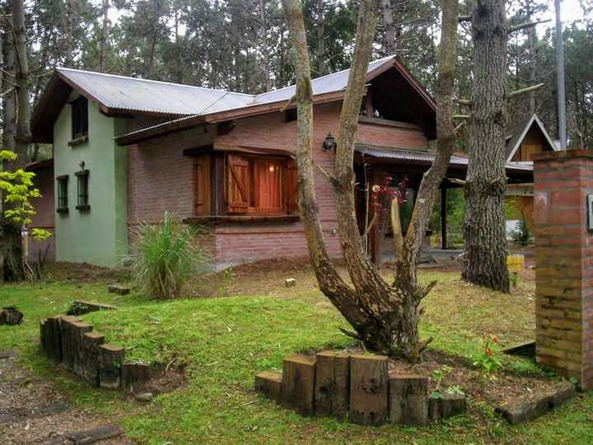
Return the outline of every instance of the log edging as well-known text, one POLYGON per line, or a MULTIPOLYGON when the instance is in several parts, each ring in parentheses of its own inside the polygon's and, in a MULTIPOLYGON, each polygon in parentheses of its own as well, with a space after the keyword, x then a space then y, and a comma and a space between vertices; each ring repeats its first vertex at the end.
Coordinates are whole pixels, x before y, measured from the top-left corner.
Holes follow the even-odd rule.
POLYGON ((151 375, 150 365, 125 361, 125 348, 106 343, 104 335, 94 332, 92 324, 84 322, 78 317, 63 315, 56 315, 40 321, 40 343, 45 355, 55 363, 58 363, 94 387, 117 390, 131 387, 136 383, 147 381, 151 375))
POLYGON ((418 375, 392 374, 388 372, 388 358, 384 356, 349 354, 332 351, 321 351, 314 356, 292 355, 284 359, 282 373, 265 371, 256 375, 254 389, 288 409, 294 410, 304 415, 332 416, 342 420, 348 417, 351 422, 362 425, 380 425, 386 422, 409 425, 425 425, 430 422, 464 413, 467 405, 466 398, 462 396, 448 396, 437 399, 430 398, 428 392, 428 378, 418 375))

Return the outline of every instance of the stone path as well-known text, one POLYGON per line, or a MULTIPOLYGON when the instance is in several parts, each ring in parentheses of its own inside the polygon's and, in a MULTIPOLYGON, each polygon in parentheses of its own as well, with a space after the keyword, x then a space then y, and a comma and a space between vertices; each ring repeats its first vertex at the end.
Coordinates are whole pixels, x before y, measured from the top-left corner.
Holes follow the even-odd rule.
POLYGON ((16 354, 10 351, 0 351, 0 445, 23 444, 49 444, 53 445, 83 443, 118 444, 133 444, 134 442, 122 436, 106 439, 99 439, 101 434, 109 436, 109 431, 117 431, 117 425, 109 422, 85 409, 74 408, 65 397, 59 393, 52 383, 20 367, 16 354), (94 430, 96 440, 80 433, 94 430))

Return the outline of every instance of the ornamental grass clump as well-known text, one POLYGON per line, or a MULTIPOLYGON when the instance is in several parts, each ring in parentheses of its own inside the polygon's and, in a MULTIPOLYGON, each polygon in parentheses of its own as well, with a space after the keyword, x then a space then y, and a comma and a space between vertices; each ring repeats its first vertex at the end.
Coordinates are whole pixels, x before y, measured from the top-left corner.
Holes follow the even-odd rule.
POLYGON ((200 240, 204 238, 204 232, 198 228, 179 223, 173 215, 166 213, 161 224, 142 224, 135 232, 135 241, 133 247, 133 258, 134 276, 139 287, 143 293, 161 299, 175 298, 179 296, 185 283, 191 278, 200 275, 212 274, 214 269, 212 257, 206 249, 200 246, 200 240))

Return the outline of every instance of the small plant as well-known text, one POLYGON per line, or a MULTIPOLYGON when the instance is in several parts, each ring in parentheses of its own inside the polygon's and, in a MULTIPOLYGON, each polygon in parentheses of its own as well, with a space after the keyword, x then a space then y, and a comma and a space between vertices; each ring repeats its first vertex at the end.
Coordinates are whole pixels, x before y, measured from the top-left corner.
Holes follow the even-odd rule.
POLYGON ((514 289, 515 288, 516 288, 518 284, 519 277, 517 273, 518 272, 512 272, 509 276, 509 280, 514 289))
POLYGON ((161 224, 143 224, 135 232, 135 241, 133 247, 133 267, 135 279, 140 289, 145 293, 160 299, 173 298, 178 297, 183 286, 189 278, 195 275, 205 275, 211 273, 213 269, 211 256, 204 248, 199 246, 199 241, 202 236, 199 229, 181 224, 170 213, 165 213, 161 224))
POLYGON ((494 373, 502 367, 502 363, 498 356, 500 352, 497 336, 486 336, 483 342, 482 352, 477 357, 473 364, 482 370, 486 374, 494 373))
POLYGON ((451 385, 453 386, 449 386, 446 391, 448 393, 446 394, 453 395, 464 396, 465 394, 461 386, 457 385, 451 385))

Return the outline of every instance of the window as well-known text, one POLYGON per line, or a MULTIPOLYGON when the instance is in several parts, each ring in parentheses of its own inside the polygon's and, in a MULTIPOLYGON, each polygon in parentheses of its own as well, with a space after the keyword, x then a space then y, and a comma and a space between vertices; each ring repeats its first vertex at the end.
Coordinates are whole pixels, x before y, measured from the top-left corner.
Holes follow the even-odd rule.
POLYGON ((74 174, 77 176, 77 204, 76 209, 81 211, 85 211, 90 210, 89 200, 88 193, 88 186, 89 170, 82 170, 74 174))
POLYGON ((254 156, 228 155, 226 170, 226 186, 227 208, 229 213, 273 214, 292 213, 298 211, 298 204, 296 180, 296 168, 292 159, 254 156))
POLYGON ((58 213, 68 213, 68 175, 64 175, 56 178, 57 180, 57 209, 56 209, 58 213))
POLYGON ((88 100, 84 97, 81 96, 75 100, 71 103, 72 125, 72 140, 82 138, 88 135, 88 100))

